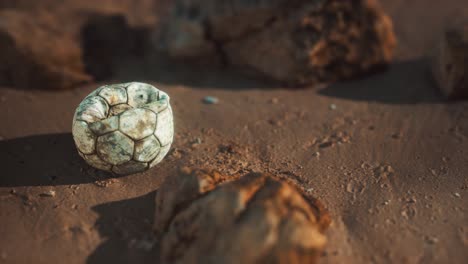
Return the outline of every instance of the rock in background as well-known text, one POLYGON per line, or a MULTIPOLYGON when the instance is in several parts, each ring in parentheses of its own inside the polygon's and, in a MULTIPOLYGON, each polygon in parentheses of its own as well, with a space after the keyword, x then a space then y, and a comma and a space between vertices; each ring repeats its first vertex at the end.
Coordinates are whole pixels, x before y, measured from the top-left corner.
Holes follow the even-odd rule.
POLYGON ((161 242, 161 263, 316 263, 326 243, 326 238, 323 233, 330 223, 330 219, 324 207, 315 199, 305 197, 300 191, 284 181, 267 174, 252 173, 239 177, 229 177, 216 172, 202 171, 193 171, 186 169, 181 174, 167 178, 157 193, 154 229, 161 242))
POLYGON ((237 66, 248 72, 254 71, 271 79, 292 85, 313 85, 351 78, 374 70, 390 62, 396 43, 391 20, 380 8, 375 0, 354 0, 350 1, 332 0, 317 0, 313 1, 299 0, 292 1, 280 0, 251 1, 246 0, 177 0, 170 17, 164 24, 160 37, 162 43, 161 47, 174 58, 191 59, 198 62, 205 61, 237 66))
POLYGON ((433 62, 433 73, 440 89, 446 98, 451 99, 468 99, 468 22, 463 22, 461 23, 457 23, 447 29, 442 37, 438 46, 436 52, 433 62))
POLYGON ((150 31, 157 22, 158 14, 154 12, 154 6, 163 6, 171 1, 135 0, 105 0, 101 1, 83 0, 67 0, 63 1, 55 0, 36 1, 32 0, 10 1, 6 0, 0 3, 0 55, 2 62, 0 69, 0 84, 24 88, 67 89, 94 80, 101 80, 109 77, 112 73, 112 65, 118 59, 124 56, 137 56, 143 54, 149 42, 150 31))

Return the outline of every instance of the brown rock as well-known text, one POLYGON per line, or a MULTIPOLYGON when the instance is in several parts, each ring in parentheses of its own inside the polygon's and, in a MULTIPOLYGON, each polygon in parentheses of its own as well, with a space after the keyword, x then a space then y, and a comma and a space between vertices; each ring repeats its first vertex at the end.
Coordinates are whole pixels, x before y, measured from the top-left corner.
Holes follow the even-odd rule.
POLYGON ((436 51, 433 67, 433 73, 440 89, 444 95, 449 99, 459 99, 468 98, 468 22, 460 23, 447 29, 440 42, 436 51))
POLYGON ((156 200, 155 230, 161 240, 161 257, 163 263, 315 263, 327 241, 323 233, 330 221, 327 213, 318 201, 306 198, 297 189, 273 176, 265 174, 252 173, 239 178, 232 178, 227 182, 228 177, 214 172, 197 171, 193 172, 188 171, 167 180, 158 192, 156 200))
POLYGON ((81 50, 79 44, 73 39, 71 34, 65 34, 60 28, 60 22, 51 16, 39 14, 33 18, 27 13, 19 11, 7 9, 0 11, 0 56, 2 60, 0 67, 0 83, 23 88, 48 87, 55 89, 67 88, 91 81, 91 77, 84 72, 84 65, 81 59, 81 50))
POLYGON ((380 8, 375 0, 355 0, 351 1, 329 0, 309 1, 303 0, 289 1, 281 0, 259 1, 238 0, 234 1, 222 0, 201 1, 201 0, 186 1, 178 0, 172 17, 167 21, 162 40, 168 53, 177 58, 207 58, 218 57, 221 62, 254 70, 272 79, 295 85, 327 83, 360 75, 390 62, 396 41, 390 19, 380 8))
POLYGON ((118 60, 127 57, 140 56, 147 51, 146 47, 149 42, 149 29, 154 27, 156 21, 153 6, 157 5, 161 6, 167 5, 168 0, 123 0, 119 1, 109 0, 96 1, 92 0, 46 0, 40 1, 22 0, 20 1, 5 1, 0 4, 0 56, 2 60, 0 67, 0 85, 8 85, 24 88, 64 89, 74 87, 93 80, 100 80, 111 77, 118 60))

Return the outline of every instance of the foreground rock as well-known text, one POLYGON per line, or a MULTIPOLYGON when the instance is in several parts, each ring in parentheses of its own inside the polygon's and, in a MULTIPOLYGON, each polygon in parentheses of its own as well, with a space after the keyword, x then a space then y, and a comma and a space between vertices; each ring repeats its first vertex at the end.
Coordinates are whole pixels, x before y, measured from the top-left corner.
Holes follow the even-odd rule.
POLYGON ((233 1, 223 0, 199 0, 189 1, 177 0, 172 17, 167 21, 165 29, 161 37, 165 50, 174 58, 202 58, 206 61, 215 61, 225 64, 239 66, 247 71, 253 70, 271 79, 294 85, 298 85, 327 83, 357 76, 375 69, 390 62, 396 42, 391 20, 380 8, 375 0, 355 0, 351 1, 331 0, 308 1, 302 0, 292 2, 281 0, 257 1, 237 0, 233 1))
POLYGON ((252 173, 235 179, 213 172, 185 170, 182 174, 167 179, 157 193, 154 230, 161 239, 161 259, 163 263, 315 263, 326 243, 326 238, 323 233, 330 221, 327 213, 318 201, 306 198, 294 187, 270 175, 252 173))
POLYGON ((435 57, 433 67, 433 73, 440 89, 445 96, 449 99, 468 99, 468 22, 464 22, 451 27, 445 32, 438 46, 435 57))

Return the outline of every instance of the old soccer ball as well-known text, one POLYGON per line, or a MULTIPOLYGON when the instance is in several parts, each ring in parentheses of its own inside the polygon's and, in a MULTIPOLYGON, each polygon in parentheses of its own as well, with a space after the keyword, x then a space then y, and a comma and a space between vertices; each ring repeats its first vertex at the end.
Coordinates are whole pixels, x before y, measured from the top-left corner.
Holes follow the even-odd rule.
POLYGON ((117 174, 130 174, 147 170, 162 161, 169 150, 173 139, 173 118, 169 95, 149 84, 133 82, 121 84, 107 85, 100 87, 87 96, 79 105, 74 115, 72 132, 75 143, 80 155, 89 165, 102 170, 111 171, 117 174))

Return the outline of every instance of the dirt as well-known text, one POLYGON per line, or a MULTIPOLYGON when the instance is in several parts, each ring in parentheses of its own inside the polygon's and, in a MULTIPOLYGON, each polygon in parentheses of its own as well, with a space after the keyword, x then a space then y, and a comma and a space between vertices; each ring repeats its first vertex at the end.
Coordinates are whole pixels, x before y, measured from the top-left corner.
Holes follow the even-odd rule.
POLYGON ((79 102, 99 84, 89 84, 78 89, 59 92, 22 90, 6 87, 0 88, 0 158, 2 168, 0 182, 0 261, 4 263, 154 263, 160 254, 152 231, 156 192, 165 178, 176 174, 178 166, 199 166, 216 169, 228 174, 261 171, 289 179, 323 202, 330 212, 332 222, 326 234, 328 242, 319 263, 465 263, 468 258, 468 177, 468 103, 464 101, 447 103, 437 89, 430 72, 430 64, 427 57, 449 19, 468 14, 465 1, 389 1, 381 1, 393 20, 398 41, 397 60, 387 71, 358 80, 337 84, 320 89, 290 90, 246 78, 231 72, 217 71, 207 68, 180 68, 161 60, 149 70, 146 62, 126 61, 111 82, 134 80, 150 82, 170 95, 175 117, 176 138, 169 156, 159 165, 147 172, 124 177, 116 177, 90 168, 78 157, 70 132, 73 113, 79 102), (202 100, 208 95, 219 99, 218 104, 205 105, 202 100))

